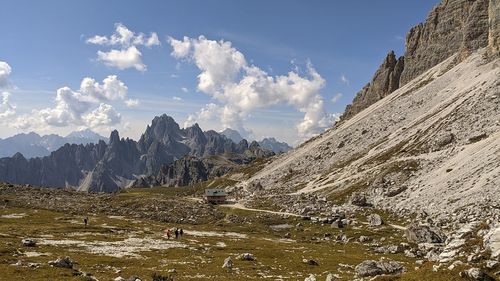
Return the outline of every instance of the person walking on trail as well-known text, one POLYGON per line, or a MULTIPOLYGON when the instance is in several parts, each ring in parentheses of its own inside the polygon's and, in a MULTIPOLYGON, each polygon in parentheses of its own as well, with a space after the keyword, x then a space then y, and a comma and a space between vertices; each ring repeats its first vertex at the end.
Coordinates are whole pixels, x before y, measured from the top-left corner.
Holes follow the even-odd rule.
POLYGON ((184 233, 183 229, 182 228, 179 230, 179 234, 181 238, 182 237, 184 233))
POLYGON ((85 229, 87 227, 88 223, 88 217, 85 217, 84 219, 84 223, 85 229))
POLYGON ((174 232, 176 240, 177 238, 178 240, 179 234, 179 230, 176 228, 174 232))
POLYGON ((168 229, 164 232, 166 232, 167 239, 170 239, 171 237, 171 231, 172 230, 168 229))

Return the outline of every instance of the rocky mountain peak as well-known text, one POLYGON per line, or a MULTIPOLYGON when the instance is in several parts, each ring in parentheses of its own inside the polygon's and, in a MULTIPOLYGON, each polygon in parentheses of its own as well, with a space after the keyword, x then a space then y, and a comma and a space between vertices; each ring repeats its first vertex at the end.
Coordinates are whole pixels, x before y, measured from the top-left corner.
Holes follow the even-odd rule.
POLYGON ((429 69, 435 66, 451 56, 457 54, 456 62, 459 62, 476 50, 487 46, 489 41, 491 53, 499 53, 498 45, 500 33, 499 22, 499 0, 445 0, 436 6, 429 14, 426 21, 411 28, 406 37, 405 55, 397 60, 393 51, 389 52, 372 79, 355 97, 351 105, 347 106, 345 111, 341 118, 341 122, 346 120, 393 92, 429 69))
POLYGON ((112 145, 120 141, 119 132, 117 130, 113 130, 110 135, 110 140, 109 138, 110 145, 112 145))
POLYGON ((243 138, 240 133, 236 130, 229 128, 227 128, 220 133, 233 141, 233 142, 238 143, 242 140, 243 140, 243 138))
POLYGON ((11 157, 15 160, 26 160, 22 153, 16 152, 18 153, 16 153, 11 157))

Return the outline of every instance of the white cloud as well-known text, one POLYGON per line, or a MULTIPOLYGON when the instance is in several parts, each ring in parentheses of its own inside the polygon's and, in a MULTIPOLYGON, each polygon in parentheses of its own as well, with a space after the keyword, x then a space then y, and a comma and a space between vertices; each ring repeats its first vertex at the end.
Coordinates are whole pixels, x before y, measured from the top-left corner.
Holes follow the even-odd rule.
POLYGON ((80 91, 82 94, 90 96, 94 98, 99 101, 106 101, 123 100, 127 97, 128 87, 121 81, 120 81, 116 75, 111 75, 104 79, 101 85, 92 78, 87 77, 82 80, 80 87, 80 91))
MULTIPOLYGON (((16 106, 10 102, 10 98, 11 94, 6 91, 0 93, 0 123, 6 123, 10 122, 10 117, 14 116, 16 112, 16 106)), ((10 65, 6 62, 0 60, 0 89, 6 89, 11 87, 11 84, 9 80, 9 77, 12 71, 10 65)))
POLYGON ((16 111, 16 106, 11 104, 9 100, 10 96, 10 93, 6 92, 2 92, 0 96, 2 97, 1 101, 0 102, 0 121, 5 121, 5 119, 14 115, 15 115, 16 111))
POLYGON ((179 78, 179 75, 177 74, 172 74, 171 73, 170 78, 176 79, 174 78, 179 78))
POLYGON ((117 124, 121 122, 121 116, 111 105, 107 104, 101 103, 98 108, 83 116, 82 118, 84 122, 88 127, 93 128, 101 127, 106 126, 112 126, 117 124))
POLYGON ((186 87, 182 87, 181 89, 184 93, 188 93, 189 91, 186 87))
POLYGON ((220 116, 223 112, 223 108, 222 108, 217 105, 213 103, 209 103, 198 112, 195 114, 190 114, 184 124, 184 127, 188 127, 191 126, 198 121, 208 121, 220 116))
POLYGON ((337 93, 333 98, 332 96, 331 102, 334 103, 334 104, 338 102, 342 96, 342 95, 341 93, 337 93))
POLYGON ((86 43, 91 44, 100 45, 119 46, 123 48, 127 48, 131 46, 136 46, 141 45, 145 46, 150 47, 161 44, 158 37, 157 33, 153 32, 148 37, 143 33, 136 34, 121 23, 115 23, 115 33, 109 37, 105 36, 96 35, 86 40, 86 43))
POLYGON ((1 61, 0 62, 0 88, 5 88, 9 86, 9 82, 8 79, 10 75, 12 70, 10 66, 7 62, 1 61))
POLYGON ((98 60, 102 62, 106 65, 110 67, 114 67, 122 70, 130 68, 134 68, 139 71, 146 71, 147 67, 142 61, 142 53, 134 46, 128 47, 130 48, 119 50, 111 50, 108 52, 97 51, 98 60))
POLYGON ((207 94, 222 105, 210 104, 195 115, 188 117, 187 123, 209 116, 213 116, 215 111, 220 118, 223 126, 239 130, 244 130, 243 122, 256 109, 269 107, 279 104, 287 104, 299 111, 304 113, 304 118, 297 126, 297 131, 301 137, 308 137, 320 132, 325 128, 331 126, 333 119, 332 115, 325 112, 320 90, 324 88, 326 82, 309 63, 306 76, 300 76, 298 71, 290 71, 287 75, 271 76, 261 69, 253 65, 248 64, 243 54, 234 48, 230 42, 209 40, 200 35, 197 39, 185 37, 180 41, 169 37, 169 42, 173 49, 171 55, 176 58, 191 61, 202 71, 198 76, 198 90, 207 94))
POLYGON ((114 75, 110 75, 104 79, 102 83, 96 82, 93 78, 87 77, 82 80, 79 91, 75 91, 68 87, 62 87, 57 90, 54 107, 50 107, 38 110, 33 110, 31 114, 27 115, 19 116, 12 122, 11 126, 17 128, 26 129, 31 128, 44 129, 48 127, 54 127, 77 126, 93 128, 118 124, 121 120, 120 114, 116 112, 112 106, 103 102, 122 101, 128 106, 136 102, 131 100, 126 100, 128 87, 114 75))
POLYGON ((104 45, 108 43, 108 38, 104 36, 101 36, 97 35, 93 37, 86 40, 87 43, 89 44, 104 45))
POLYGON ((145 46, 149 48, 161 44, 157 34, 158 33, 152 32, 149 37, 142 33, 136 34, 121 23, 117 23, 115 26, 115 33, 109 37, 105 36, 97 35, 87 39, 85 43, 97 45, 117 46, 121 49, 112 49, 108 51, 102 51, 100 50, 97 52, 98 60, 110 67, 114 67, 122 70, 130 68, 134 68, 139 71, 146 71, 147 67, 142 61, 142 53, 138 50, 137 46, 145 46))
POLYGON ((176 101, 182 101, 182 98, 175 96, 173 96, 172 99, 176 101))
POLYGON ((344 84, 349 85, 350 83, 350 82, 347 77, 346 77, 343 73, 340 78, 340 81, 344 84))
POLYGON ((140 103, 138 99, 127 99, 129 100, 125 100, 125 103, 127 107, 131 108, 138 107, 140 103))

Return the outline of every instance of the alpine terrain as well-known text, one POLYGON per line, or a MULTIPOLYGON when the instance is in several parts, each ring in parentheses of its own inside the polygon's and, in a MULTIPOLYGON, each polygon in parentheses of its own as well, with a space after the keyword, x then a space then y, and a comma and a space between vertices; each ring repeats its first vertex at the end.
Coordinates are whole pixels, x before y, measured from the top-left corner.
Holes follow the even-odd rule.
MULTIPOLYGON (((271 137, 258 141, 245 139, 233 128, 203 131, 197 123, 180 127, 172 117, 165 114, 154 118, 137 141, 120 137, 117 130, 112 131, 108 141, 83 144, 66 144, 46 156, 34 158, 18 153, 0 159, 0 280, 261 280, 402 280, 500 280, 500 0, 441 0, 429 13, 426 20, 407 31, 404 54, 389 51, 369 82, 361 89, 332 126, 295 147, 271 137)), ((308 93, 325 83, 308 63, 312 78, 299 87, 300 71, 274 77, 250 63, 227 41, 208 41, 201 37, 178 40, 169 37, 173 57, 193 63, 199 70, 197 89, 221 104, 211 103, 187 119, 221 117, 223 127, 250 118, 252 110, 282 103, 295 106, 305 115, 301 129, 314 122, 325 123, 326 118, 319 118, 323 101, 317 96, 312 110, 301 103, 305 98, 298 94, 283 102, 279 86, 308 93), (266 100, 257 93, 265 90, 271 97, 266 100), (220 62, 226 68, 214 70, 220 62), (246 98, 235 101, 238 94, 246 98)), ((137 48, 157 46, 154 35, 136 34, 116 23, 117 33, 110 37, 97 36, 87 40, 87 44, 122 47, 109 53, 98 51, 98 61, 122 70, 128 66, 144 73, 146 67, 137 48), (112 60, 122 52, 136 60, 117 63, 112 60)), ((290 50, 277 46, 270 51, 279 58, 290 50)), ((260 41, 218 31, 241 41, 260 41)), ((342 76, 343 83, 348 86, 349 80, 342 76)))

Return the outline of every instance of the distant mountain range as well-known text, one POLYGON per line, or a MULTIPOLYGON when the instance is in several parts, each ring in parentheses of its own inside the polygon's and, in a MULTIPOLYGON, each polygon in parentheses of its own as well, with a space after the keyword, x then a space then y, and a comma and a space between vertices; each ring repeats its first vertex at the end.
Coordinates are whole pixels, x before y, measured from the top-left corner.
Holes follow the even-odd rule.
MULTIPOLYGON (((272 151, 277 154, 286 152, 292 150, 293 148, 285 142, 280 142, 275 139, 276 138, 271 137, 269 138, 264 138, 263 140, 259 141, 258 142, 260 146, 261 147, 272 151)), ((227 128, 221 132, 219 132, 235 142, 239 142, 244 139, 243 138, 240 133, 236 130, 230 129, 231 128, 227 128)))
MULTIPOLYGON (((148 126, 138 142, 131 139, 120 139, 118 131, 112 131, 108 143, 102 140, 96 143, 82 144, 66 144, 49 155, 44 157, 27 159, 20 152, 11 157, 0 158, 0 182, 4 182, 61 188, 66 187, 74 188, 82 191, 101 192, 114 192, 126 187, 138 186, 137 179, 158 177, 161 184, 168 185, 178 185, 203 180, 203 176, 194 176, 193 170, 201 162, 191 160, 182 162, 178 162, 185 157, 190 156, 201 159, 216 155, 228 155, 228 158, 239 159, 229 161, 236 164, 247 163, 255 158, 273 156, 273 152, 261 148, 257 142, 248 143, 245 139, 237 143, 214 131, 204 131, 196 124, 182 130, 174 119, 166 115, 153 118, 152 124, 148 126), (170 173, 166 165, 176 163, 176 173, 170 173)), ((212 162, 203 161, 204 165, 202 175, 219 175, 221 170, 215 172, 212 168, 212 162)))
POLYGON ((19 152, 25 157, 28 158, 48 156, 52 152, 63 146, 67 143, 74 144, 82 144, 97 143, 101 140, 107 142, 108 138, 102 136, 88 129, 80 131, 75 131, 64 137, 54 134, 41 136, 34 132, 18 134, 14 136, 0 140, 0 157, 9 157, 19 152))

